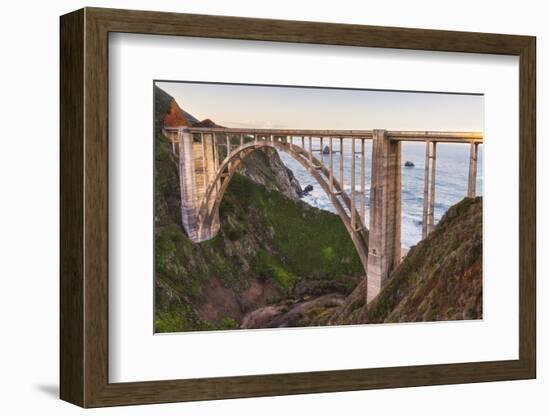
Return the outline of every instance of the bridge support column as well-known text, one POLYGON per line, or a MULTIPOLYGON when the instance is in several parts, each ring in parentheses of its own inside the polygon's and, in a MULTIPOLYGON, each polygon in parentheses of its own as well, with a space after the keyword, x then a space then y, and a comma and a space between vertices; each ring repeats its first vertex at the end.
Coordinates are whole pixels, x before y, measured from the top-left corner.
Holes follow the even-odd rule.
MULTIPOLYGON (((215 177, 217 167, 219 162, 217 161, 214 149, 215 145, 215 136, 212 132, 212 134, 204 136, 204 147, 209 150, 206 153, 206 157, 203 161, 203 175, 206 175, 207 180, 203 182, 206 185, 202 188, 197 196, 196 202, 197 210, 199 209, 203 197, 207 190, 207 186, 211 184, 215 177)), ((220 229, 219 213, 217 210, 214 214, 211 224, 207 227, 200 227, 199 241, 205 241, 210 239, 217 235, 220 229)), ((209 209, 211 209, 216 199, 212 197, 209 202, 209 209)))
POLYGON ((179 175, 181 202, 181 212, 182 224, 189 238, 193 241, 198 241, 198 223, 196 202, 196 183, 193 153, 193 138, 191 134, 180 130, 178 134, 179 162, 179 175))
POLYGON ((467 196, 471 198, 474 198, 476 194, 477 164, 478 154, 478 143, 472 143, 470 148, 469 169, 468 183, 467 196))
POLYGON ((208 240, 217 234, 219 230, 219 219, 216 212, 214 220, 210 226, 206 228, 201 227, 199 216, 199 208, 203 197, 206 191, 210 178, 214 178, 216 168, 212 136, 208 135, 202 134, 200 140, 194 140, 193 135, 182 129, 178 133, 179 165, 179 176, 181 200, 181 217, 183 227, 191 241, 198 242, 208 240))
POLYGON ((389 274, 399 263, 401 256, 401 142, 389 140, 386 130, 373 130, 372 166, 370 196, 369 237, 369 249, 367 273, 367 302, 371 301, 380 291, 389 274))

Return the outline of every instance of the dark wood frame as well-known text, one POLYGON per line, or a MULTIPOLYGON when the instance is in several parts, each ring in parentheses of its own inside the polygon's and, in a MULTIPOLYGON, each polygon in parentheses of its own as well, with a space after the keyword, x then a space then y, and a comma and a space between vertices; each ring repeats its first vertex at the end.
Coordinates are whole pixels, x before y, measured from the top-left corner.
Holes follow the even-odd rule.
POLYGON ((535 145, 536 111, 536 41, 534 37, 523 36, 427 30, 215 16, 92 8, 85 8, 63 16, 60 21, 61 109, 61 188, 60 297, 60 395, 63 400, 85 407, 90 407, 341 391, 536 378, 535 256, 536 240, 536 149, 535 145), (520 74, 520 141, 519 145, 520 169, 519 337, 519 360, 332 371, 127 383, 109 383, 108 378, 108 36, 109 32, 117 32, 357 46, 512 55, 519 56, 520 74))

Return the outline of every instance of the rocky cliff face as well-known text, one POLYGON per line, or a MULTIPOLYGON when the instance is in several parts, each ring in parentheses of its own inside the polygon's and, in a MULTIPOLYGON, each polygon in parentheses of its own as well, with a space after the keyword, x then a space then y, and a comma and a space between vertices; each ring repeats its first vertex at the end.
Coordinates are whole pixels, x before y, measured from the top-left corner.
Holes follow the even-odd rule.
POLYGON ((171 96, 168 100, 169 102, 169 107, 166 113, 163 118, 163 125, 167 127, 171 127, 192 126, 192 119, 188 114, 184 113, 177 103, 171 96))
POLYGON ((247 158, 243 162, 239 168, 238 172, 243 175, 269 190, 280 192, 287 197, 295 200, 299 199, 302 192, 302 188, 290 169, 286 168, 275 149, 269 148, 262 149, 264 150, 254 152, 247 158))

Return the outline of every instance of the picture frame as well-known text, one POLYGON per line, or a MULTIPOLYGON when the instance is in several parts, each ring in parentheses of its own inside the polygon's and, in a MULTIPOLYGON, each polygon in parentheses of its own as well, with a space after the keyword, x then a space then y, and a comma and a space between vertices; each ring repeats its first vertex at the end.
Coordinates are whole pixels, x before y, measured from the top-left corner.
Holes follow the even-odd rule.
POLYGON ((95 407, 312 393, 525 379, 536 377, 536 55, 535 37, 525 36, 340 24, 93 8, 84 8, 60 17, 60 146, 60 398, 83 407, 95 407), (519 57, 519 259, 519 359, 449 364, 439 364, 294 373, 116 383, 109 382, 109 273, 108 154, 109 32, 179 36, 383 48, 508 55, 519 57))

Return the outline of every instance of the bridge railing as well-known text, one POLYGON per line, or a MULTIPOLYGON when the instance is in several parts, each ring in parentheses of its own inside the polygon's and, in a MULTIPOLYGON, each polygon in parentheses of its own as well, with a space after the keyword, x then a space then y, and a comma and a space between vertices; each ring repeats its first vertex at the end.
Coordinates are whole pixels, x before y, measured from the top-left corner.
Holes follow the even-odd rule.
MULTIPOLYGON (((333 130, 311 129, 262 129, 240 128, 210 127, 176 127, 165 128, 165 132, 176 132, 182 129, 192 134, 200 134, 202 142, 204 134, 217 136, 221 135, 226 137, 226 143, 215 143, 216 148, 221 145, 226 147, 225 155, 231 154, 231 145, 230 136, 240 136, 241 146, 247 139, 262 140, 288 140, 293 144, 297 137, 300 146, 311 153, 321 153, 325 150, 324 139, 328 138, 330 180, 331 192, 333 189, 332 180, 334 176, 333 167, 333 154, 340 153, 339 167, 340 184, 344 182, 344 156, 342 140, 350 140, 352 144, 352 151, 355 155, 355 140, 359 139, 361 143, 361 192, 361 219, 363 223, 365 219, 364 210, 365 193, 364 186, 364 167, 365 161, 364 140, 373 140, 373 130, 333 130), (312 148, 312 138, 318 138, 319 148, 312 148), (340 140, 340 146, 335 150, 333 144, 333 139, 340 140)), ((435 184, 436 147, 437 143, 466 143, 471 144, 467 195, 471 197, 475 196, 477 165, 478 145, 483 143, 483 134, 479 132, 427 131, 396 131, 388 130, 385 135, 389 141, 426 142, 424 186, 424 201, 422 227, 422 238, 425 238, 434 226, 435 184)), ((355 193, 355 175, 351 175, 351 193, 355 193)), ((355 158, 352 158, 351 170, 355 173, 355 158)), ((351 199, 355 206, 354 194, 351 199)), ((217 165, 222 161, 216 160, 217 165)))

